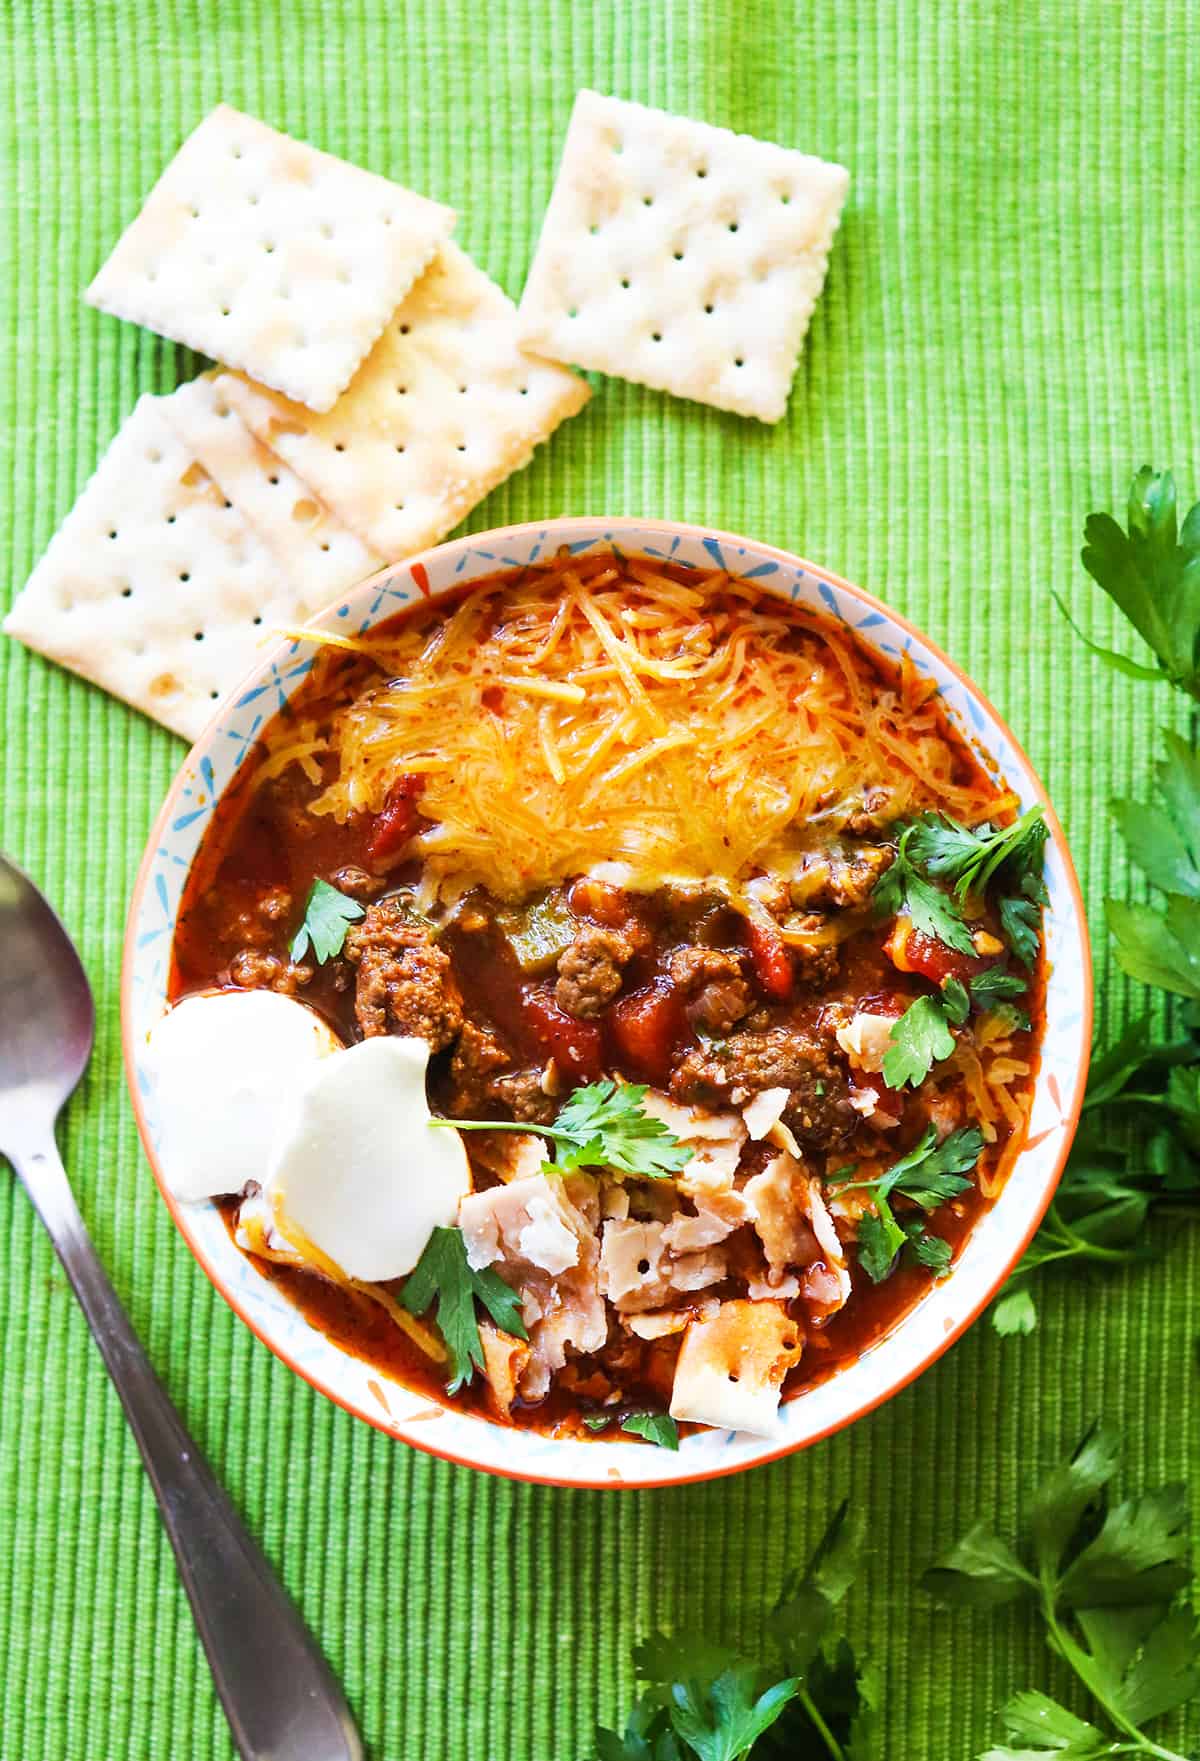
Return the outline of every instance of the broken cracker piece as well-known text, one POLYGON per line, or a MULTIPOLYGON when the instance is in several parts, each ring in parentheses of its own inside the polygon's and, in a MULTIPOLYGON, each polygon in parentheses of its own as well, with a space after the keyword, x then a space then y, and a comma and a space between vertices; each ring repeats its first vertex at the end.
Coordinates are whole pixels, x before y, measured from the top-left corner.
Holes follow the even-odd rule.
POLYGON ((824 283, 828 257, 850 180, 845 168, 783 147, 584 89, 576 97, 556 181, 519 309, 521 336, 527 347, 556 360, 599 371, 773 424, 784 414, 801 344, 824 283))
POLYGON ((255 663, 261 641, 275 626, 299 624, 321 607, 308 597, 302 577, 282 575, 270 551, 181 442, 163 413, 163 400, 146 395, 134 407, 3 622, 3 631, 133 705, 190 741, 199 736, 220 698, 236 686, 255 663))
POLYGON ((105 312, 143 325, 246 372, 316 410, 330 409, 406 294, 455 225, 454 212, 384 178, 299 142, 225 105, 219 105, 184 142, 87 291, 87 300, 105 312))
POLYGON ((670 1411, 673 1418, 770 1436, 776 1433, 781 1389, 786 1372, 799 1360, 803 1347, 803 1330, 779 1302, 756 1302, 739 1299, 723 1302, 713 1318, 691 1322, 677 1360, 670 1411))
POLYGON ((281 570, 302 577, 306 601, 319 608, 333 602, 349 587, 380 568, 383 560, 337 519, 282 459, 259 441, 217 386, 214 375, 203 375, 161 400, 162 413, 185 446, 270 550, 281 570))
POLYGON ((493 488, 528 461, 536 446, 588 400, 589 387, 572 373, 526 354, 518 343, 515 307, 460 249, 448 243, 391 320, 374 349, 334 409, 321 417, 237 376, 223 374, 217 383, 260 439, 283 457, 341 519, 390 562, 436 543, 493 488))

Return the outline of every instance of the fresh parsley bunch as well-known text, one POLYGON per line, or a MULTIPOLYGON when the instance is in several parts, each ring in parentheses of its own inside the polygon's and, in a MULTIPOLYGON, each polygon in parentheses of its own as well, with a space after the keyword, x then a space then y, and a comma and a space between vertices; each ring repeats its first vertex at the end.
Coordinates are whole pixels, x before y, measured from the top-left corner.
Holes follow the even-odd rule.
POLYGON ((925 1575, 923 1586, 945 1605, 990 1608, 1019 1601, 1034 1606, 1043 1622, 1049 1647, 1077 1676, 1109 1728, 1079 1716, 1038 1690, 1011 1699, 1000 1713, 1008 1740, 989 1749, 980 1761, 1095 1761, 1117 1755, 1154 1757, 1159 1761, 1189 1761, 1146 1735, 1142 1727, 1180 1706, 1200 1690, 1200 1650, 1197 1646, 1197 1615, 1188 1598, 1192 1581, 1186 1487, 1178 1483, 1112 1504, 1107 1493, 1119 1462, 1120 1439, 1108 1428, 1094 1425, 1069 1461, 1055 1470, 1034 1495, 1021 1539, 1015 1549, 980 1522, 925 1575))
POLYGON ((857 1659, 847 1640, 833 1632, 836 1612, 854 1580, 861 1527, 848 1519, 845 1501, 833 1518, 806 1569, 789 1578, 769 1619, 766 1640, 757 1659, 714 1642, 706 1636, 654 1635, 635 1650, 635 1665, 646 1687, 621 1732, 598 1732, 598 1761, 741 1761, 748 1755, 762 1761, 877 1761, 875 1715, 881 1693, 874 1668, 857 1659))
POLYGON ((1166 897, 1164 909, 1108 898, 1105 908, 1119 966, 1134 979, 1194 1000, 1200 999, 1200 759, 1194 749, 1177 734, 1167 731, 1163 736, 1167 756, 1154 767, 1158 804, 1119 800, 1113 803, 1113 814, 1131 860, 1166 897))

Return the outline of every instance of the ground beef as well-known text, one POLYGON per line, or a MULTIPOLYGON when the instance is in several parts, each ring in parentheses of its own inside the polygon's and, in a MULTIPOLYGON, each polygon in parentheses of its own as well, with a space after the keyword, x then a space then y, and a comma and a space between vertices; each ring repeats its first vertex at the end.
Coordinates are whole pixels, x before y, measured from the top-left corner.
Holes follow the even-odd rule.
POLYGON ((558 960, 555 999, 560 1009, 580 1019, 596 1017, 612 1002, 621 988, 622 970, 637 950, 637 940, 623 929, 584 924, 558 960))
POLYGON ((859 1120, 850 1104, 847 1072, 831 1053, 825 1040, 797 1027, 777 1027, 764 1032, 740 1032, 717 1045, 695 1048, 684 1057, 671 1079, 670 1092, 677 1101, 714 1108, 744 1105, 753 1095, 769 1088, 786 1087, 792 1096, 783 1117, 799 1140, 828 1147, 848 1140, 859 1120))
POLYGON ((689 947, 675 950, 668 959, 668 971, 672 981, 688 994, 687 1014, 692 1023, 710 1032, 726 1033, 750 1011, 753 999, 738 955, 732 951, 705 947, 689 947))
POLYGON ((889 846, 864 845, 854 849, 823 854, 810 859, 791 887, 792 903, 800 908, 820 906, 847 909, 861 908, 870 897, 879 879, 894 860, 894 852, 889 846))
POLYGON ((464 1022, 451 1060, 450 1075, 454 1090, 449 1111, 457 1117, 492 1117, 498 1107, 508 1109, 516 1120, 549 1124, 558 1111, 558 1101, 544 1092, 539 1069, 512 1069, 514 1059, 494 1032, 468 1020, 464 1022))
MULTIPOLYGON (((840 962, 840 948, 835 942, 810 945, 801 942, 788 943, 792 957, 796 981, 803 986, 814 989, 820 989, 832 984, 838 973, 840 962)), ((827 918, 818 912, 808 912, 802 916, 792 915, 789 920, 789 928, 803 934, 815 935, 825 928, 827 918)))
POLYGON ((297 964, 277 955, 263 953, 257 948, 247 946, 234 955, 230 962, 229 972, 232 984, 245 989, 271 989, 290 996, 311 981, 314 975, 313 968, 305 963, 297 964))
POLYGON ((348 864, 338 869, 331 877, 332 884, 344 894, 357 899, 369 899, 379 893, 386 884, 384 879, 369 874, 365 869, 353 864, 348 864))
POLYGON ((364 1038, 390 1033, 423 1038, 437 1052, 455 1040, 463 1023, 461 1002, 447 955, 435 945, 428 927, 413 918, 394 895, 369 906, 362 920, 348 931, 342 953, 357 970, 355 1013, 364 1038))
MULTIPOLYGON (((290 916, 292 909, 292 895, 285 887, 272 887, 262 893, 253 906, 238 912, 222 930, 222 939, 226 946, 236 946, 243 952, 270 947, 277 939, 280 925, 290 916)), ((209 894, 209 902, 220 908, 222 902, 217 894, 209 894)))

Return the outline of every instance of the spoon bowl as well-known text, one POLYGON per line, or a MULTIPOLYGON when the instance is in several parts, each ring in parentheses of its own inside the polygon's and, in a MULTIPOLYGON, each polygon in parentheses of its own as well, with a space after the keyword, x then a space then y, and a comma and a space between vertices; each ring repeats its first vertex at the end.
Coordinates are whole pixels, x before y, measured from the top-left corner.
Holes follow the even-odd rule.
POLYGON ((80 959, 60 920, 28 877, 5 857, 0 857, 0 1107, 6 1120, 9 1107, 20 1105, 34 1123, 39 1116, 52 1121, 80 1081, 90 1057, 94 1039, 95 1013, 91 990, 80 959))

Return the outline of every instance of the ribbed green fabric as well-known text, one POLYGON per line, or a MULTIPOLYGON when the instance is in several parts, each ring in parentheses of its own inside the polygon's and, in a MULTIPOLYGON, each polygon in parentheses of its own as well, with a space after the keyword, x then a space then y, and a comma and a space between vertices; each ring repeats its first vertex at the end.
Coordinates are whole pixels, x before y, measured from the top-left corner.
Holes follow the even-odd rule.
MULTIPOLYGON (((139 391, 168 389, 193 364, 167 342, 88 310, 81 292, 182 135, 220 98, 457 207, 461 242, 515 296, 531 254, 574 90, 586 83, 837 158, 852 169, 852 194, 786 421, 773 430, 611 381, 533 464, 474 513, 472 528, 569 511, 672 515, 747 532, 807 553, 886 597, 962 660, 1020 732, 1063 814, 1088 893, 1109 1024, 1132 1003, 1103 956, 1102 894, 1124 884, 1104 803, 1144 779, 1163 696, 1103 672, 1074 642, 1049 602, 1057 586, 1105 637, 1118 631, 1074 562, 1084 512, 1119 502, 1133 466, 1166 462, 1200 492, 1200 147, 1194 117, 1200 34, 1189 0, 690 0, 9 0, 0 10, 3 344, 0 354, 0 531, 8 593, 16 590, 139 391)), ((982 1324, 920 1382, 847 1434, 741 1479, 671 1492, 573 1493, 511 1485, 415 1455, 325 1402, 276 1362, 214 1295, 173 1229, 140 1156, 119 1065, 117 989, 123 922, 138 854, 182 749, 168 734, 10 643, 0 643, 0 843, 44 884, 80 941, 100 1005, 97 1055, 65 1128, 65 1153, 89 1226, 165 1382, 343 1678, 372 1755, 390 1761, 582 1761, 598 1715, 612 1720, 631 1695, 629 1644, 654 1623, 700 1623, 752 1640, 767 1602, 846 1492, 870 1512, 873 1552, 849 1619, 886 1671, 887 1755, 901 1761, 964 1761, 983 1745, 992 1708, 1016 1688, 1062 1681, 1023 1618, 935 1614, 913 1585, 934 1549, 981 1513, 1006 1522, 1033 1478, 1101 1409, 1128 1427, 1130 1477, 1187 1473, 1199 1445, 1194 1341, 1200 1330, 1200 1231, 1173 1241, 1165 1258, 1103 1284, 1047 1287, 1036 1336, 1002 1343, 982 1324)), ((0 1752, 1 1761, 225 1760, 231 1748, 139 1462, 95 1350, 27 1202, 9 1180, 0 1181, 0 1752)))

